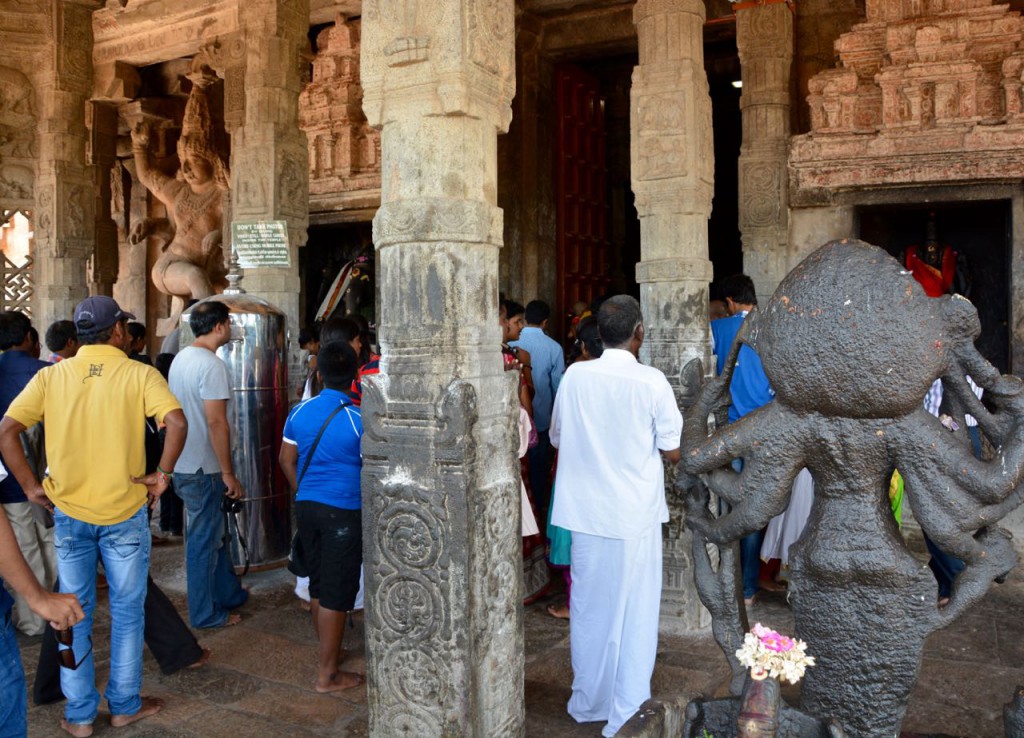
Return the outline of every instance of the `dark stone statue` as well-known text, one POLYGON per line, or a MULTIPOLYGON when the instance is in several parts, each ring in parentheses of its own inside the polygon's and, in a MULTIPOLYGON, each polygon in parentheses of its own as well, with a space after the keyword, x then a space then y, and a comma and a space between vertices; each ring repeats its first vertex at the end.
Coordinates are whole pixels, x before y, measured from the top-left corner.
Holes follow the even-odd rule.
POLYGON ((791 598, 797 631, 818 663, 807 671, 802 688, 802 710, 823 720, 835 718, 849 736, 890 737, 898 732, 928 634, 951 623, 1015 565, 1017 558, 1008 533, 995 524, 1022 502, 1024 461, 1024 385, 1016 377, 1000 375, 974 348, 981 326, 972 303, 958 296, 927 297, 915 278, 882 250, 859 241, 834 241, 823 246, 788 274, 762 312, 748 317, 722 375, 705 384, 686 413, 683 467, 678 485, 685 488, 688 524, 695 532, 698 588, 715 617, 724 620, 714 633, 725 650, 734 649, 742 626, 728 553, 716 571, 710 564, 704 541, 727 547, 786 509, 794 478, 802 467, 808 467, 816 481, 816 496, 806 530, 791 551, 791 598), (938 606, 935 580, 927 566, 907 550, 892 514, 887 492, 894 468, 905 479, 905 496, 922 528, 940 548, 967 563, 948 605, 938 606), (709 431, 708 419, 728 401, 728 387, 740 340, 756 348, 776 395, 774 401, 735 423, 709 431), (924 410, 922 400, 936 377, 959 409, 972 415, 999 451, 991 462, 976 460, 965 442, 924 410), (966 375, 982 386, 995 411, 990 413, 971 392, 966 375), (725 514, 714 516, 708 489, 729 504, 725 514), (728 464, 743 458, 743 472, 734 472, 728 464))

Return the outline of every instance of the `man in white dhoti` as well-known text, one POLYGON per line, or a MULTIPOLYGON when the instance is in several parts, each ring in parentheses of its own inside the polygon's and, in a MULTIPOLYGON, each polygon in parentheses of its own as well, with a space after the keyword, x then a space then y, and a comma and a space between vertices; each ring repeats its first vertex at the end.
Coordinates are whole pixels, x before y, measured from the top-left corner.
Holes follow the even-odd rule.
POLYGON ((604 302, 598 314, 598 327, 606 350, 598 360, 576 363, 567 370, 556 397, 550 429, 550 441, 559 451, 552 523, 572 531, 570 637, 574 682, 568 712, 578 722, 605 721, 602 736, 613 736, 650 696, 650 682, 656 657, 662 578, 662 524, 669 519, 665 496, 662 457, 674 464, 679 462, 682 420, 673 391, 661 371, 639 364, 637 356, 645 335, 639 303, 630 296, 616 296, 604 302))

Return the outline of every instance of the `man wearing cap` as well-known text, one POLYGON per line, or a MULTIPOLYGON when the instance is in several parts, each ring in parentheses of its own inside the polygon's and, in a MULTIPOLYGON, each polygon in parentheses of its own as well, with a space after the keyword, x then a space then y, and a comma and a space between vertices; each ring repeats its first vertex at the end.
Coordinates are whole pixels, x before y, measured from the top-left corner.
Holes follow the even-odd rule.
POLYGON ((134 318, 109 297, 95 296, 82 301, 75 309, 74 320, 82 347, 76 356, 39 371, 12 403, 0 424, 0 452, 29 499, 54 509, 54 535, 60 591, 77 595, 87 616, 71 631, 70 657, 62 657, 61 684, 67 701, 61 727, 75 737, 90 736, 101 698, 95 684, 91 619, 95 608, 97 560, 102 561, 108 579, 111 620, 110 675, 105 694, 114 728, 127 725, 160 711, 161 701, 140 695, 142 676, 143 615, 151 543, 146 508, 161 496, 186 439, 187 424, 183 412, 160 374, 153 368, 129 359, 124 352, 131 340, 126 321, 134 318), (45 421, 49 475, 41 484, 29 467, 17 435, 40 421, 45 421), (166 442, 157 472, 145 476, 144 423, 147 416, 154 416, 167 426, 166 442))

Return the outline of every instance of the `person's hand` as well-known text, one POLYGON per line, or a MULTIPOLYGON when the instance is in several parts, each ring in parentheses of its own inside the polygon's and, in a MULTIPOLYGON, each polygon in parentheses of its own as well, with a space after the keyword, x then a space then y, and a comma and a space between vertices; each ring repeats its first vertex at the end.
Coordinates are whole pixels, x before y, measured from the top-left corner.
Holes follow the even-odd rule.
POLYGON ((202 238, 202 252, 205 254, 210 254, 220 249, 222 244, 222 231, 218 229, 209 232, 202 238))
POLYGON ((24 490, 26 496, 28 500, 44 507, 52 513, 54 510, 54 506, 46 494, 44 489, 41 484, 37 483, 32 487, 24 490))
POLYGON ((169 475, 163 472, 158 470, 146 475, 142 477, 131 477, 131 481, 136 484, 142 484, 146 486, 147 490, 147 503, 150 508, 154 507, 156 503, 169 486, 169 475))
POLYGON ((133 245, 137 245, 144 242, 152 233, 152 221, 148 219, 143 219, 133 224, 128 237, 129 244, 133 245))
POLYGON ((222 479, 226 488, 225 495, 231 499, 240 499, 244 497, 245 493, 241 483, 235 475, 231 472, 222 472, 222 479))
POLYGON ((76 595, 72 594, 48 593, 40 588, 38 595, 27 601, 31 610, 48 621, 55 630, 67 630, 86 616, 76 595))
POLYGON ((140 120, 130 127, 130 133, 133 144, 144 147, 148 146, 150 141, 151 129, 149 123, 144 120, 140 120))

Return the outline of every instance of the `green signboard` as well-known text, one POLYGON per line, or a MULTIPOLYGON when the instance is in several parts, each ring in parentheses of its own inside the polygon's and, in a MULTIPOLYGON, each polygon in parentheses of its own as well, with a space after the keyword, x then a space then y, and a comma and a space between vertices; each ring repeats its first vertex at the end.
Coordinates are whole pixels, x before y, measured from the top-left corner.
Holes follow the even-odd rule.
POLYGON ((286 221, 274 220, 276 221, 232 221, 232 248, 238 254, 239 263, 242 268, 279 267, 291 268, 291 262, 286 221))

